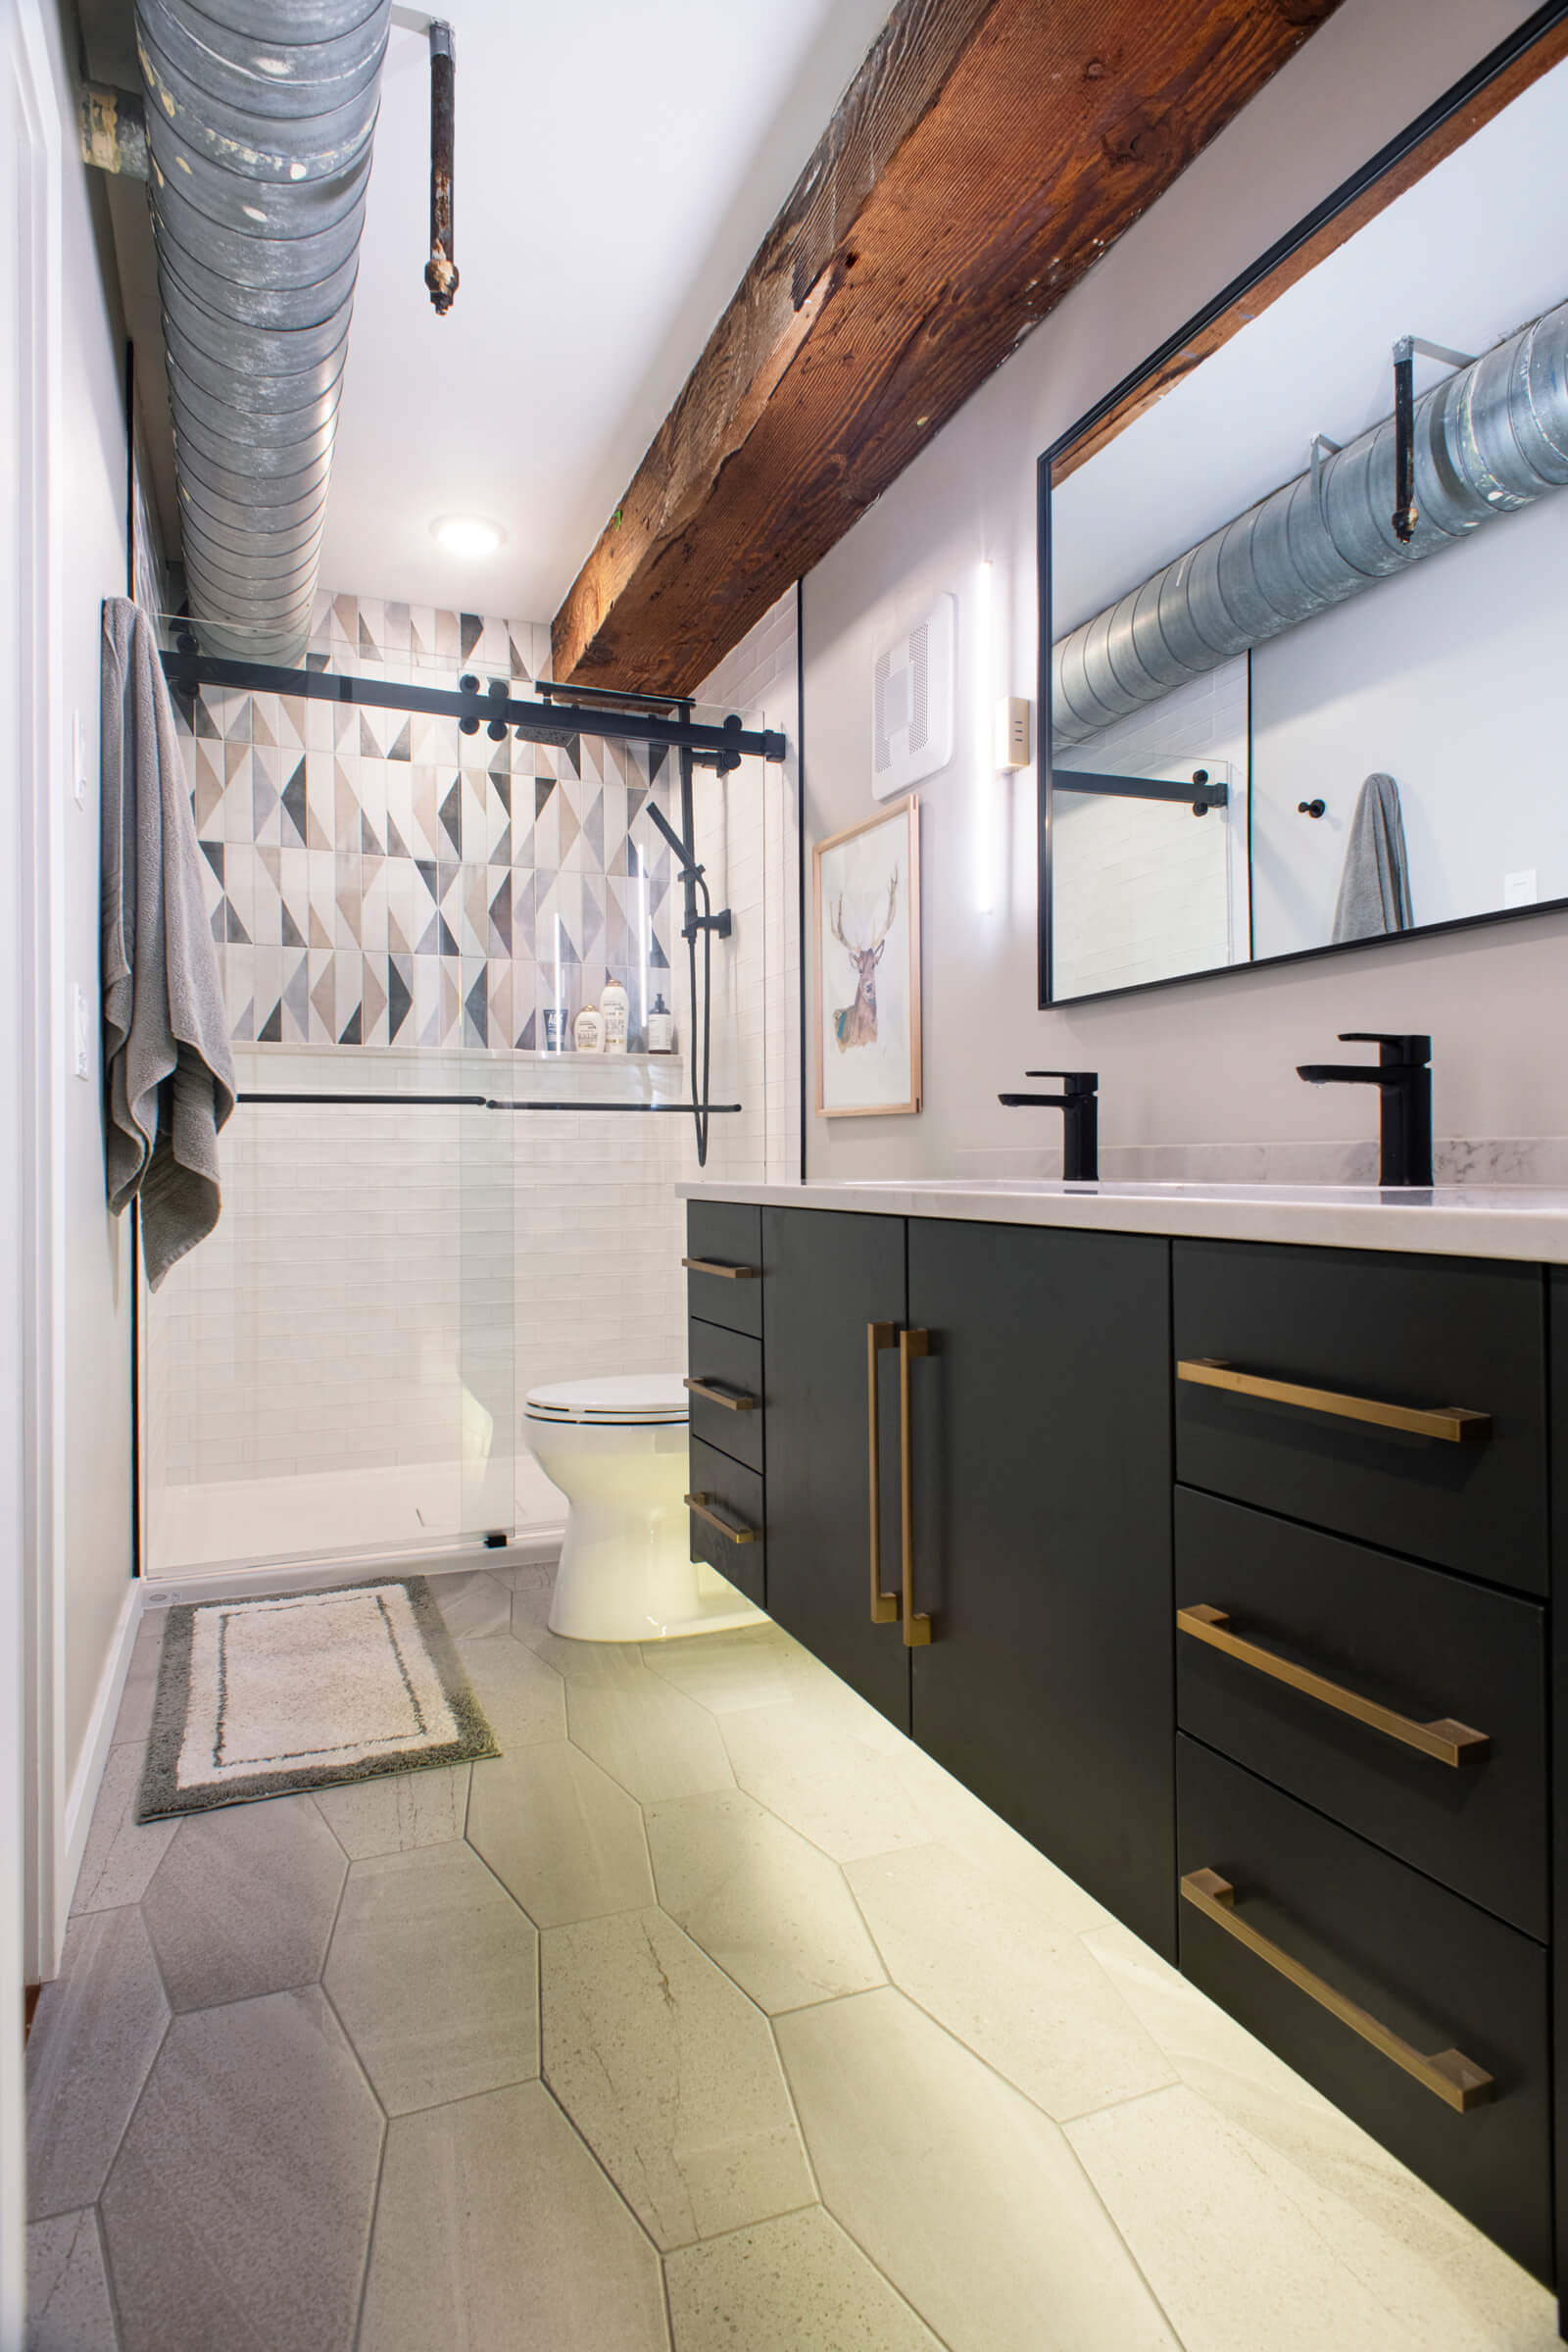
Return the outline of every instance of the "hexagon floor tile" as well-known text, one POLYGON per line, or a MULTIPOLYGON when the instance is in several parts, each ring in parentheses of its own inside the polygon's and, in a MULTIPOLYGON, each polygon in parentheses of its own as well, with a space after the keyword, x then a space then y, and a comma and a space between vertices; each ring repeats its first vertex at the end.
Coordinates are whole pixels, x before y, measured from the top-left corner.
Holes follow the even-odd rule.
POLYGON ((545 2077, 548 2083, 657 2242, 666 2249, 810 2204, 815 2194, 771 2034, 761 2014, 663 1912, 652 1909, 547 1932, 541 1948, 541 1998, 545 2077))
POLYGON ((103 2194, 102 2215, 125 2352, 338 2352, 351 2340, 368 2244, 384 2124, 364 2074, 321 1991, 310 1986, 180 2017, 172 2024, 103 2194))
POLYGON ((410 2116, 390 2126, 359 2352, 436 2352, 436 2347, 537 2347, 547 2352, 665 2352, 666 2338, 658 2255, 548 2092, 535 2082, 410 2116))
POLYGON ((311 1797, 296 1794, 186 1817, 149 1886, 142 1907, 172 2005, 178 2012, 245 1999, 318 1980, 349 1862, 311 1797))
POLYGON ((461 1841, 356 1862, 351 1869, 325 1968, 323 1984, 384 2106, 392 2116, 483 2092, 535 2077, 539 2070, 536 1930, 472 1848, 461 1841))
POLYGON ((60 1977, 43 1988, 27 2048, 29 2217, 36 2219, 91 2205, 97 2198, 169 2025, 170 2009, 141 1913, 133 1908, 84 1915, 69 1924, 60 1977))
POLYGON ((642 1816, 631 1797, 574 1746, 564 1741, 524 1747, 501 1759, 476 1763, 472 1770, 467 1838, 541 1928, 645 1905, 655 1900, 642 1816))

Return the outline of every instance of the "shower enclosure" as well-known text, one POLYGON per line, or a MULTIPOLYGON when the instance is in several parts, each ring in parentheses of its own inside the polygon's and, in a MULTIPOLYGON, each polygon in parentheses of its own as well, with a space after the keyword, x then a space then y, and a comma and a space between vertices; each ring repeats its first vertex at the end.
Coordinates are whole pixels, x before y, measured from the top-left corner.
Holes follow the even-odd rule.
POLYGON ((714 910, 734 908, 733 930, 698 939, 698 1007, 711 952, 708 1166, 735 1175, 765 1172, 771 1101, 787 1081, 784 970, 767 906, 795 900, 798 845, 761 711, 643 706, 649 727, 731 725, 749 748, 705 766, 648 735, 563 727, 544 743, 493 713, 540 707, 545 630, 339 598, 319 605, 309 669, 363 686, 462 692, 479 718, 291 692, 230 669, 218 679, 171 666, 234 1044, 239 1102, 221 1140, 223 1203, 219 1229, 141 1302, 141 1557, 151 1579, 187 1579, 263 1565, 387 1558, 557 1534, 564 1508, 526 1446, 525 1396, 540 1383, 631 1369, 684 1368, 678 1177, 698 1169, 686 884, 658 813, 681 842, 689 819, 714 910), (628 1052, 576 1054, 572 1025, 612 976, 628 992, 628 1052), (661 1004, 675 1014, 675 1052, 648 1054, 648 1017, 661 1004))

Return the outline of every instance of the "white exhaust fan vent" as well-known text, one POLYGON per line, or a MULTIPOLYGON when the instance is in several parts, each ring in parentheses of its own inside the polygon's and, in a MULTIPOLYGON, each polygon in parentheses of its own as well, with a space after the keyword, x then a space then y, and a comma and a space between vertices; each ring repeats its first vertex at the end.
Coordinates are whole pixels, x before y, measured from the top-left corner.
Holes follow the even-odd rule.
POLYGON ((873 694, 873 795, 887 800, 950 763, 954 755, 954 693, 956 659, 956 599, 951 593, 940 594, 909 630, 879 648, 875 657, 873 694))

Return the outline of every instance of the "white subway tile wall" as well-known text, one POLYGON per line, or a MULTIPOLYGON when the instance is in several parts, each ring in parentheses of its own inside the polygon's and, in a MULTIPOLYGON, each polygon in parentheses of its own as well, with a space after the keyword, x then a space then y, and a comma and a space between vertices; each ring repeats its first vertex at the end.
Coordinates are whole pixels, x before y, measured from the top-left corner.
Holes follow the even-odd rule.
MULTIPOLYGON (((522 1409, 528 1389, 545 1381, 685 1363, 683 1212, 672 1188, 697 1165, 689 1117, 313 1103, 240 1105, 222 1138, 224 1211, 215 1235, 174 1269, 148 1307, 144 1420, 151 1573, 168 1575, 283 1548, 300 1553, 518 1527, 560 1510, 531 1466, 522 1409), (223 1511, 190 1508, 215 1486, 225 1489, 223 1511)), ((337 948, 305 949, 307 986, 288 979, 281 943, 224 939, 231 1002, 267 1003, 275 973, 305 1007, 234 1048, 241 1092, 478 1095, 538 1101, 682 1099, 691 1017, 678 891, 663 891, 673 968, 642 965, 637 875, 592 875, 556 832, 533 915, 573 920, 595 882, 632 884, 624 906, 633 1038, 658 992, 676 1015, 676 1058, 551 1055, 503 1044, 506 1015, 478 1039, 467 976, 446 987, 452 956, 413 956, 409 1018, 391 1043, 387 1009, 365 990, 369 897, 362 885, 357 935, 344 912, 335 848, 312 874, 311 818, 342 831, 350 800, 364 818, 366 755, 352 795, 333 758, 315 784, 306 751, 305 842, 280 852, 280 904, 303 885, 308 921, 336 942, 349 930, 351 978, 338 997, 337 948), (364 1010, 357 1044, 328 1034, 364 1010)), ((797 694, 795 598, 790 592, 698 695, 785 731, 790 751, 784 768, 748 760, 723 780, 698 771, 697 838, 715 903, 735 909, 733 940, 714 943, 712 1099, 745 1106, 712 1122, 709 1169, 739 1177, 800 1172, 797 694)), ((360 629, 376 648, 419 632, 422 618, 338 597, 324 609, 334 655, 356 669, 360 629)), ((492 935, 482 968, 487 1005, 549 1003, 556 981, 545 956, 502 956, 492 935)), ((483 670, 483 645, 539 648, 544 632, 499 623, 437 615, 422 622, 434 644, 459 631, 457 660, 483 670)), ((394 823, 414 763, 376 759, 394 823)), ((277 809, 253 780, 250 809, 270 828, 277 809)), ((571 765, 589 773, 604 747, 583 741, 571 765)))

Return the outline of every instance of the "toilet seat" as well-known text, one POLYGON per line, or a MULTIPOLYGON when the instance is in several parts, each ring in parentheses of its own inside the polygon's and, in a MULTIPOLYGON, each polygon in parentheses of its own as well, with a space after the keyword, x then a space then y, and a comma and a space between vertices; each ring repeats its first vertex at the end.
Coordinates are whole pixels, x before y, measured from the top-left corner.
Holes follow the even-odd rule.
POLYGON ((655 1427, 688 1422, 688 1398, 680 1374, 656 1373, 601 1377, 540 1386, 527 1394, 525 1408, 527 1420, 541 1423, 615 1427, 655 1427))

